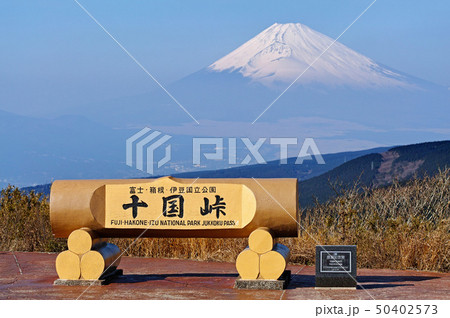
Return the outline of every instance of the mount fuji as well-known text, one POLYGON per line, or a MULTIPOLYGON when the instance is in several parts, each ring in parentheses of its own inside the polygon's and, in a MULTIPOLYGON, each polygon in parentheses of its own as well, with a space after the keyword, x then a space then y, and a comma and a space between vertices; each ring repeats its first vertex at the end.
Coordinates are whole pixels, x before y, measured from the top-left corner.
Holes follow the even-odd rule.
POLYGON ((265 30, 232 52, 210 65, 207 70, 218 72, 232 72, 236 71, 244 77, 271 87, 276 83, 284 83, 291 84, 294 80, 298 84, 325 84, 330 86, 343 85, 364 88, 384 88, 388 87, 417 88, 412 79, 377 63, 327 36, 315 31, 304 25, 297 23, 279 24, 275 23, 265 30))
POLYGON ((400 144, 449 138, 448 130, 450 97, 448 89, 385 66, 300 23, 279 24, 275 23, 245 43, 208 66, 167 86, 168 91, 199 121, 199 126, 164 92, 159 88, 143 95, 107 101, 102 105, 98 104, 74 111, 116 128, 156 127, 168 133, 213 136, 244 136, 257 135, 278 136, 282 130, 283 136, 290 136, 322 138, 361 139, 372 142, 366 146, 371 147, 389 144, 400 144), (251 126, 257 117, 257 123, 251 126))

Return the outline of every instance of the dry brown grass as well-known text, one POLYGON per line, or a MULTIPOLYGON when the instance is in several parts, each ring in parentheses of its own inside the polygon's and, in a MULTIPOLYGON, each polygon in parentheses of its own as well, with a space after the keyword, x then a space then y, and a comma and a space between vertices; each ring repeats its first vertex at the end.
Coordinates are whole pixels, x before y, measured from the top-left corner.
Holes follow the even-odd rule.
MULTIPOLYGON (((378 189, 361 189, 356 186, 350 189, 340 190, 337 197, 325 203, 301 211, 301 227, 298 238, 277 239, 281 243, 287 245, 291 250, 291 262, 299 264, 314 264, 315 245, 348 244, 356 244, 358 248, 358 267, 375 268, 410 269, 450 272, 450 170, 448 169, 430 178, 414 179, 404 184, 396 182, 389 187, 378 189)), ((51 237, 48 215, 48 202, 35 194, 26 195, 13 187, 2 191, 0 218, 0 250, 31 250, 58 251, 64 249, 64 243, 51 237)), ((152 257, 223 261, 233 262, 247 244, 247 239, 192 239, 161 238, 157 239, 140 239, 130 246, 132 239, 116 239, 110 240, 126 251, 125 255, 152 257)))
POLYGON ((27 194, 12 186, 9 186, 1 191, 0 202, 0 250, 7 251, 43 251, 47 252, 60 251, 66 248, 65 240, 55 239, 52 234, 49 217, 49 207, 48 198, 41 194, 37 194, 33 192, 27 194))
POLYGON ((295 262, 308 263, 314 263, 314 249, 316 244, 328 245, 335 244, 358 244, 358 267, 375 268, 412 269, 450 272, 450 169, 441 172, 432 178, 414 179, 403 185, 397 182, 386 188, 371 190, 366 188, 359 192, 356 187, 350 189, 342 190, 337 198, 303 211, 302 220, 302 229, 299 233, 299 240, 288 239, 283 241, 291 247, 292 255, 291 260, 295 262))
POLYGON ((134 244, 130 245, 134 240, 132 239, 114 239, 110 241, 119 246, 124 252, 126 249, 125 255, 134 256, 155 257, 164 258, 193 259, 207 261, 213 261, 234 262, 239 254, 247 245, 247 239, 238 239, 232 238, 223 239, 219 238, 215 239, 207 238, 144 238, 137 240, 134 244))

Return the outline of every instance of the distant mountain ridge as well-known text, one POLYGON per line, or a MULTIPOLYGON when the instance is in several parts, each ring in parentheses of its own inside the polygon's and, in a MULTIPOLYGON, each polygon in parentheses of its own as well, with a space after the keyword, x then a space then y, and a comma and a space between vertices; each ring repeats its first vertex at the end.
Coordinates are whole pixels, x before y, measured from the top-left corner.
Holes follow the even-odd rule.
MULTIPOLYGON (((251 165, 213 171, 204 171, 181 173, 172 176, 182 178, 273 178, 299 178, 299 202, 301 207, 307 207, 314 203, 316 198, 322 202, 327 200, 336 194, 329 184, 339 183, 344 187, 351 186, 358 180, 361 186, 378 187, 389 185, 395 179, 403 182, 415 176, 433 175, 443 168, 450 167, 450 141, 438 141, 386 148, 379 148, 358 152, 352 152, 324 155, 324 160, 329 163, 325 166, 315 165, 294 165, 295 159, 291 157, 286 165, 282 165, 277 161, 273 161, 266 164, 251 165)), ((50 190, 50 184, 35 187, 23 188, 28 191, 33 190, 49 194, 50 190)))
POLYGON ((330 185, 333 184, 341 184, 342 188, 352 186, 358 179, 361 186, 374 187, 379 187, 391 184, 393 180, 404 181, 408 180, 414 176, 434 175, 441 169, 450 168, 450 141, 440 141, 395 147, 385 152, 365 155, 343 164, 319 176, 299 182, 300 201, 300 205, 305 206, 311 205, 316 198, 322 202, 335 195, 334 191, 330 185))
MULTIPOLYGON (((252 177, 257 178, 296 178, 299 180, 305 180, 322 174, 346 162, 358 157, 371 153, 378 153, 387 151, 390 147, 376 148, 358 151, 337 153, 333 154, 323 154, 325 164, 318 164, 316 160, 305 160, 301 165, 295 164, 296 158, 287 158, 287 164, 280 164, 279 160, 270 161, 265 164, 246 165, 225 169, 196 171, 171 174, 173 177, 182 178, 248 178, 252 177)), ((50 190, 50 184, 45 184, 31 187, 23 187, 27 190, 34 190, 48 194, 50 190)), ((153 178, 163 177, 161 176, 154 176, 153 178)))

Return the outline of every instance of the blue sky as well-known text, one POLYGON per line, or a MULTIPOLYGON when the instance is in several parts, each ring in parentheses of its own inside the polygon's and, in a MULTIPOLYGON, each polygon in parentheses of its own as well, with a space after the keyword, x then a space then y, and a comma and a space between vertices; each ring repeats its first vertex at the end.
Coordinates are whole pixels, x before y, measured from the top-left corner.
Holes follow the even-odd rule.
MULTIPOLYGON (((2 45, 0 52, 0 109, 26 114, 46 114, 62 105, 69 106, 142 93, 154 88, 154 84, 94 22, 71 0, 45 1, 15 1, 0 1, 0 37, 2 45)), ((330 0, 292 1, 79 1, 153 74, 165 85, 209 65, 274 23, 300 22, 331 37, 337 37, 372 1, 353 0, 343 1, 330 0)), ((390 67, 445 86, 450 86, 450 43, 448 33, 450 29, 450 1, 379 0, 341 37, 340 42, 390 67)))

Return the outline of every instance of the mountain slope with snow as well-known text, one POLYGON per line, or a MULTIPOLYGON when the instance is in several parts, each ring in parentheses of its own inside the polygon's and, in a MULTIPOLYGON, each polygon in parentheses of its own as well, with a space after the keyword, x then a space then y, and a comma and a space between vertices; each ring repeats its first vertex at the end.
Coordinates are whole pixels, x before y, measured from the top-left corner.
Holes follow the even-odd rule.
MULTIPOLYGON (((210 122, 209 135, 217 137, 217 130, 231 134, 236 133, 229 123, 240 123, 244 126, 255 121, 271 123, 271 128, 260 128, 259 136, 275 135, 289 127, 288 136, 337 137, 356 144, 363 139, 365 147, 389 144, 414 143, 419 136, 421 141, 448 139, 450 91, 443 87, 392 69, 358 53, 332 39, 301 24, 274 24, 229 54, 221 58, 214 63, 167 86, 168 91, 200 122, 199 126, 206 131, 202 124, 210 122), (338 131, 327 132, 329 120, 344 123, 338 131), (363 127, 368 129, 353 131, 348 127, 363 127), (301 73, 296 85, 289 86, 301 73), (287 126, 285 120, 291 121, 287 126)), ((105 101, 105 103, 74 109, 74 114, 82 113, 86 117, 113 127, 158 127, 162 130, 184 123, 192 123, 192 119, 159 87, 146 94, 105 101)), ((240 133, 246 135, 251 132, 256 136, 257 124, 240 133)), ((192 128, 191 133, 196 135, 199 128, 192 128)))
POLYGON ((209 71, 222 72, 239 72, 242 76, 269 86, 277 82, 292 83, 300 74, 305 73, 295 82, 299 84, 317 83, 329 85, 341 85, 361 87, 410 87, 415 86, 408 77, 380 65, 371 59, 354 51, 329 37, 299 23, 278 24, 277 22, 238 48, 209 66, 209 71))

